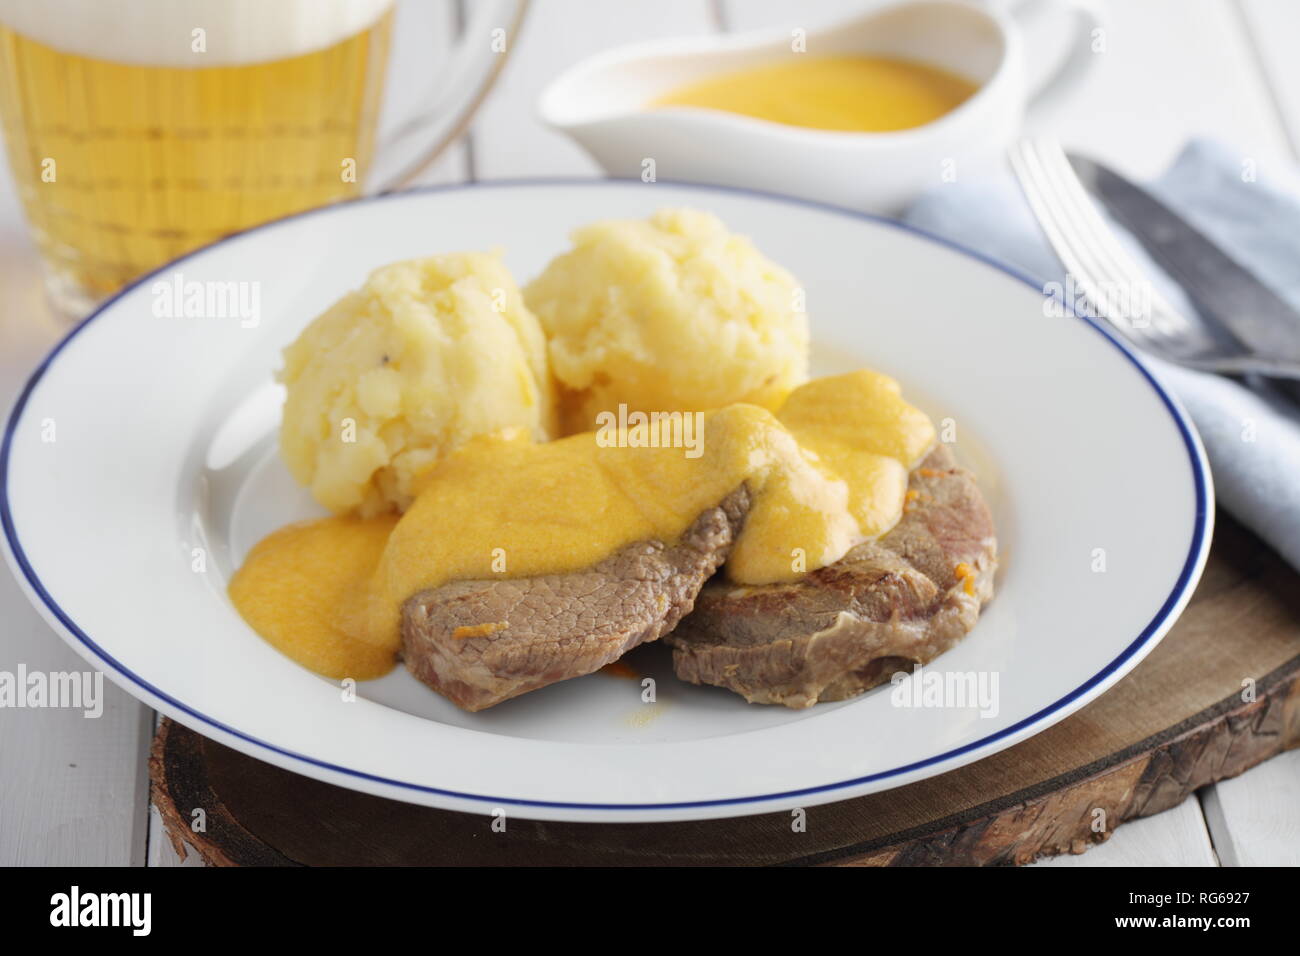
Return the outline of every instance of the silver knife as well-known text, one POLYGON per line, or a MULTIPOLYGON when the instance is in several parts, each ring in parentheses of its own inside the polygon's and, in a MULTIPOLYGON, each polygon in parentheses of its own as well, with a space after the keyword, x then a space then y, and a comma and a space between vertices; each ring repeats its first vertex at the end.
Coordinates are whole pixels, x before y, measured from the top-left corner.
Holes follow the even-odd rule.
POLYGON ((1140 242, 1150 255, 1184 290, 1206 321, 1220 325, 1253 349, 1289 359, 1300 359, 1300 313, 1148 191, 1101 164, 1071 153, 1068 160, 1089 192, 1140 242))

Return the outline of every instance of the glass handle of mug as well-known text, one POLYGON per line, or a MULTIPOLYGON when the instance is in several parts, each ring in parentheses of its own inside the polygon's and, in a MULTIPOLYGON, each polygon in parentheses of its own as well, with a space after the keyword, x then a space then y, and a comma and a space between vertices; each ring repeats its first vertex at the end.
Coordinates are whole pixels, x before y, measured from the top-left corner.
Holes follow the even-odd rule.
POLYGON ((528 0, 475 0, 464 5, 471 14, 444 68, 423 101, 427 106, 395 128, 377 148, 375 165, 368 179, 367 193, 391 192, 408 184, 430 165, 462 131, 504 67, 509 48, 515 43, 528 6, 528 0))
POLYGON ((1072 13, 1074 33, 1065 54, 1055 67, 1044 72, 1029 90, 1028 105, 1035 110, 1056 102, 1077 86, 1094 69, 1098 56, 1097 43, 1104 43, 1103 18, 1100 5, 1093 0, 1013 0, 1004 7, 1023 31, 1041 18, 1056 11, 1066 10, 1072 13))

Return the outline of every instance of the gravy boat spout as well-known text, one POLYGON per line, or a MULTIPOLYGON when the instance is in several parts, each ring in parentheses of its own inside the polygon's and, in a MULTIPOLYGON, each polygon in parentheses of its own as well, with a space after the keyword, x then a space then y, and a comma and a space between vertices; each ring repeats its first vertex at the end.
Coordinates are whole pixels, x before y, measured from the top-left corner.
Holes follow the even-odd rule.
MULTIPOLYGON (((574 65, 543 90, 538 109, 544 121, 574 138, 609 174, 620 177, 724 184, 782 193, 888 215, 896 213, 921 190, 956 178, 959 170, 1001 154, 1015 135, 1030 97, 1025 78, 1020 31, 1016 21, 996 10, 960 0, 906 0, 805 34, 800 30, 686 38, 645 43, 604 52, 574 65), (931 64, 972 81, 978 91, 955 108, 925 125, 892 132, 839 132, 792 126, 713 109, 650 106, 660 96, 706 77, 786 62, 793 56, 823 57, 849 55, 889 57, 931 64)), ((1058 88, 1084 73, 1087 63, 1077 47, 1033 96, 1058 88)), ((1081 0, 1037 0, 1019 9, 1064 6, 1075 11, 1083 37, 1097 18, 1081 0)))

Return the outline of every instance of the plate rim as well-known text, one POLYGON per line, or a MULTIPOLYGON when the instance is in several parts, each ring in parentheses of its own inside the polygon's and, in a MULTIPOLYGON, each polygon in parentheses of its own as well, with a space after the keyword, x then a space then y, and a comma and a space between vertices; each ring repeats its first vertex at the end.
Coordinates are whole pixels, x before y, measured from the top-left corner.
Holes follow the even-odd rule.
MULTIPOLYGON (((31 394, 66 346, 126 294, 179 264, 233 240, 293 220, 339 212, 355 206, 425 194, 531 187, 590 187, 642 185, 640 179, 613 177, 525 177, 477 182, 427 185, 355 198, 290 214, 225 236, 159 266, 118 290, 69 331, 34 368, 11 406, 0 443, 0 526, 6 559, 27 598, 52 628, 88 662, 100 665, 119 686, 161 710, 183 713, 223 737, 243 741, 260 753, 273 755, 335 775, 399 790, 390 796, 402 800, 401 792, 417 792, 493 806, 508 805, 546 810, 618 813, 674 812, 732 808, 741 814, 763 812, 759 805, 796 797, 844 793, 843 800, 854 796, 851 790, 889 778, 905 778, 934 765, 951 762, 950 770, 979 758, 977 753, 1005 741, 1001 750, 1031 735, 1034 727, 1055 714, 1063 719, 1123 677, 1157 644, 1179 616, 1198 581, 1208 555, 1214 521, 1213 480, 1199 435, 1181 403, 1163 386, 1135 351, 1099 322, 1080 312, 1057 291, 1050 292, 1066 312, 1100 335, 1137 369, 1173 419, 1188 455, 1196 495, 1189 552, 1172 589, 1151 620, 1113 660, 1068 693, 1012 725, 961 746, 910 763, 837 782, 765 794, 704 800, 649 803, 591 803, 490 796, 419 784, 357 770, 281 747, 203 714, 132 672, 101 647, 59 606, 29 562, 14 525, 8 490, 11 450, 16 430, 31 394)), ((735 186, 660 180, 664 185, 703 192, 725 192, 781 204, 811 208, 889 228, 943 247, 1007 275, 1047 296, 1045 284, 1019 268, 913 224, 838 205, 735 186)))

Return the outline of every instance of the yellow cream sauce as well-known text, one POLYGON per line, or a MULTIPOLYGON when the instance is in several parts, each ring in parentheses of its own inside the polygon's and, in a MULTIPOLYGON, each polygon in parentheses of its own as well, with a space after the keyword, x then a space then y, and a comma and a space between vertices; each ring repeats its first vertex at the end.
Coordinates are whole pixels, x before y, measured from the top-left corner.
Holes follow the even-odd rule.
POLYGON ((452 580, 531 576, 586 568, 638 539, 675 540, 704 512, 744 483, 753 502, 724 572, 741 585, 788 581, 838 560, 852 545, 887 532, 902 514, 908 472, 934 443, 934 428, 924 414, 904 401, 894 380, 865 370, 807 383, 793 392, 777 414, 743 403, 704 413, 702 439, 691 454, 657 440, 650 426, 637 425, 607 434, 588 432, 537 445, 521 431, 474 439, 430 469, 406 514, 368 519, 334 517, 287 526, 257 543, 230 584, 230 597, 253 629, 292 659, 328 677, 366 679, 390 670, 400 643, 400 608, 409 596, 452 580))
POLYGON ((827 130, 867 132, 895 131, 924 125, 955 109, 978 89, 967 79, 922 62, 879 56, 810 57, 799 55, 781 63, 713 76, 677 89, 651 103, 653 107, 687 106, 721 110, 788 125, 827 130))

